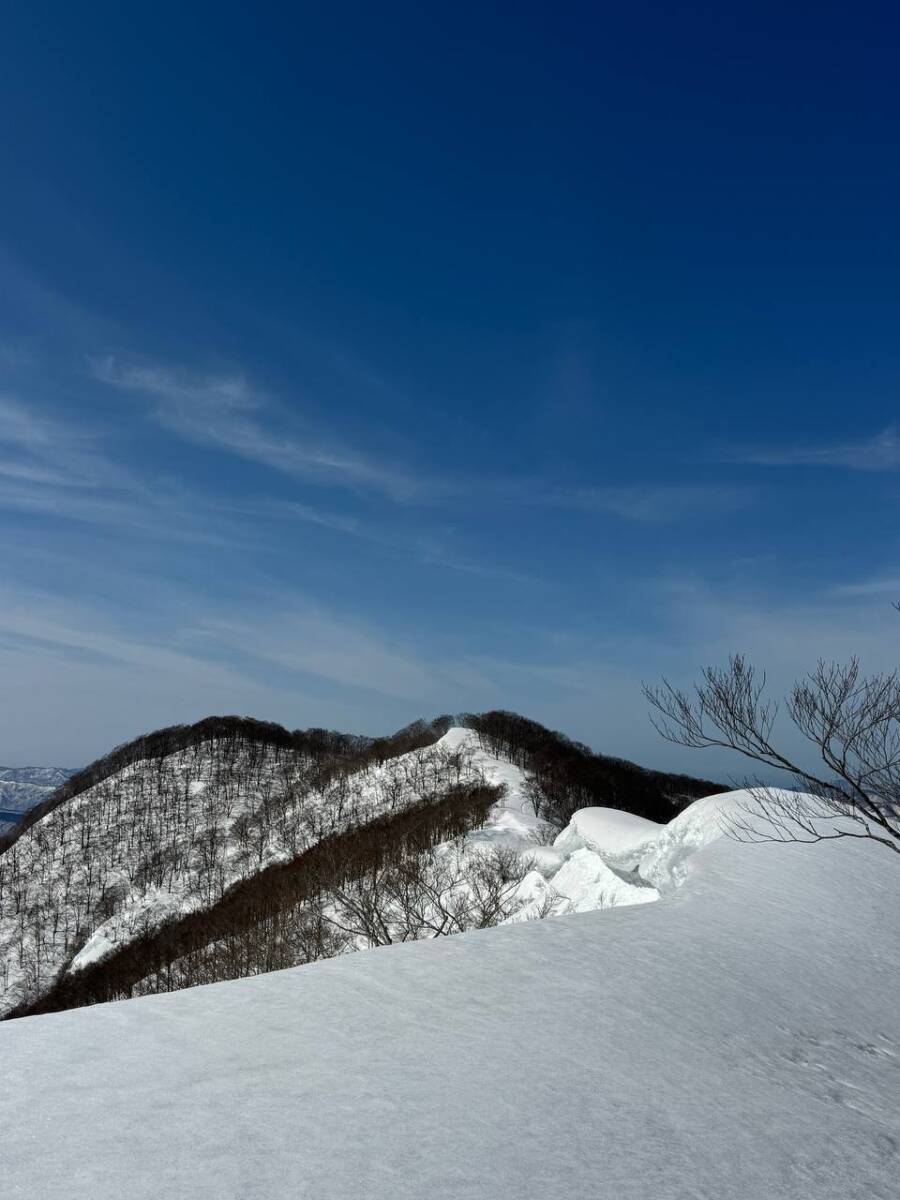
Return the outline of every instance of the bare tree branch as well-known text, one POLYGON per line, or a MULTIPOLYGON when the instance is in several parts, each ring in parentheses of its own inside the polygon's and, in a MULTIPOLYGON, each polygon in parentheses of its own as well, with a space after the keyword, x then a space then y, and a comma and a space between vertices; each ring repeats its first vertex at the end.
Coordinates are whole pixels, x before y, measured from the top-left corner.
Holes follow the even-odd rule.
POLYGON ((725 668, 706 667, 691 696, 664 679, 659 686, 643 688, 652 709, 651 720, 658 732, 670 742, 698 749, 714 747, 734 750, 768 768, 788 772, 795 790, 753 787, 753 803, 731 823, 733 835, 752 841, 815 841, 846 837, 871 839, 900 854, 900 680, 896 672, 863 677, 856 658, 845 664, 819 662, 815 670, 793 686, 783 707, 792 723, 815 748, 825 770, 821 772, 805 768, 778 749, 772 740, 780 706, 765 697, 766 678, 736 654, 725 668))

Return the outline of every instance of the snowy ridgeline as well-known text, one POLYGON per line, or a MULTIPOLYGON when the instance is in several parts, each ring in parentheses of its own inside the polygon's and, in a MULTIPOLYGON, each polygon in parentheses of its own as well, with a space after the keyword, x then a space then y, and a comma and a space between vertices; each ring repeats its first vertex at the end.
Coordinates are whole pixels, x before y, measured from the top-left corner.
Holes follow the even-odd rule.
POLYGON ((133 765, 66 802, 31 827, 0 858, 0 1014, 43 994, 62 969, 78 969, 178 915, 210 908, 236 883, 258 874, 269 865, 289 861, 324 838, 416 804, 439 802, 451 788, 477 784, 481 778, 466 756, 446 747, 428 747, 352 773, 323 773, 320 764, 291 750, 236 739, 206 741, 185 751, 133 765))
POLYGON ((317 881, 314 899, 259 907, 250 921, 222 926, 187 952, 152 955, 153 969, 118 976, 101 991, 75 996, 62 1006, 181 988, 288 967, 358 949, 495 925, 652 901, 681 882, 686 855, 721 833, 720 812, 741 799, 740 794, 696 802, 666 827, 611 808, 582 810, 562 834, 536 818, 528 779, 520 768, 484 750, 474 732, 454 727, 438 743, 375 766, 322 779, 318 764, 289 750, 235 740, 207 742, 151 762, 138 762, 65 804, 36 824, 0 860, 0 1014, 45 995, 62 973, 71 976, 179 917, 212 909, 235 883, 252 879, 271 864, 289 862, 325 837, 425 801, 437 804, 455 786, 484 782, 501 790, 484 824, 445 844, 394 859, 389 855, 362 876, 332 888, 317 881))
MULTIPOLYGON (((499 845, 516 849, 529 870, 516 888, 520 902, 506 922, 652 902, 676 889, 683 882, 691 855, 720 836, 738 819, 754 812, 754 797, 751 791, 740 790, 695 801, 665 825, 615 808, 587 808, 575 813, 569 826, 560 833, 536 818, 527 777, 519 768, 485 753, 470 730, 451 729, 440 744, 467 749, 469 760, 489 783, 502 784, 505 792, 484 827, 467 835, 467 846, 476 850, 499 845)), ((768 788, 767 795, 772 799, 779 794, 768 788)))
MULTIPOLYGON (((356 954, 269 975, 0 1025, 3 1195, 52 1199, 189 1196, 194 1200, 312 1198, 319 1200, 594 1200, 897 1200, 900 1171, 900 1034, 896 1024, 900 970, 900 867, 886 848, 848 840, 806 845, 743 844, 719 835, 715 806, 702 801, 661 829, 609 811, 585 811, 543 859, 564 856, 548 882, 560 884, 593 854, 619 879, 634 873, 657 886, 658 902, 562 916, 356 954)), ((531 825, 512 789, 482 837, 519 839, 531 825)))

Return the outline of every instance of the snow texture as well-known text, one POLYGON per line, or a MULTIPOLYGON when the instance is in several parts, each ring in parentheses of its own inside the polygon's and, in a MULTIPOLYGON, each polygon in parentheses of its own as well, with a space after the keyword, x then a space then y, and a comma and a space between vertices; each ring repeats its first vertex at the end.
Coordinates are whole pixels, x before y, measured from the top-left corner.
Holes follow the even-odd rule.
POLYGON ((669 880, 674 869, 684 880, 655 903, 582 913, 352 955, 265 976, 0 1025, 0 1127, 4 1128, 3 1196, 20 1200, 191 1198, 195 1200, 596 1200, 897 1200, 900 1165, 900 1036, 897 1026, 897 982, 900 977, 900 867, 884 847, 846 840, 807 845, 748 845, 707 834, 720 823, 702 801, 660 833, 649 861, 669 880))

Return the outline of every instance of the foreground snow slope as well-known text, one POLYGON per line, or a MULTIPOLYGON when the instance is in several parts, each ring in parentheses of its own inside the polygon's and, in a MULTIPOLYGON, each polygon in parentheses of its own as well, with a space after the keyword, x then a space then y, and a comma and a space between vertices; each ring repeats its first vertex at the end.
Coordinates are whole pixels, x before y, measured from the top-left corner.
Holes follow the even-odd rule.
POLYGON ((887 849, 855 842, 748 846, 721 839, 692 855, 684 884, 655 903, 580 914, 359 954, 252 979, 0 1025, 0 1126, 3 1130, 2 1194, 7 1198, 291 1198, 391 1200, 595 1200, 771 1200, 896 1200, 900 1170, 900 1031, 896 1022, 900 967, 900 865, 887 849))

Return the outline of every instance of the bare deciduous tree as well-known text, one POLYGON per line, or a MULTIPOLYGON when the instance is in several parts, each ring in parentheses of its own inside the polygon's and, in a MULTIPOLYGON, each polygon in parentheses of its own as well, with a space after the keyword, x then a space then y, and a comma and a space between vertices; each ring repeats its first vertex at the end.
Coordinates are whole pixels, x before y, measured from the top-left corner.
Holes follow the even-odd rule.
POLYGON ((808 770, 777 748, 773 741, 779 705, 765 695, 766 679, 737 654, 725 668, 707 667, 690 695, 667 682, 643 690, 654 710, 653 725, 669 741, 693 748, 729 748, 760 764, 789 773, 799 791, 787 792, 765 787, 755 789, 756 805, 733 825, 735 834, 752 840, 805 841, 852 837, 874 840, 900 854, 900 675, 894 673, 865 676, 856 658, 845 664, 820 662, 815 670, 793 686, 784 703, 791 722, 815 748, 825 770, 808 770))
POLYGON ((419 854, 408 854, 398 861, 377 863, 366 875, 333 892, 326 918, 345 935, 363 940, 371 946, 436 937, 494 925, 516 914, 525 904, 516 892, 531 864, 514 850, 497 846, 485 851, 472 851, 461 838, 419 854))

